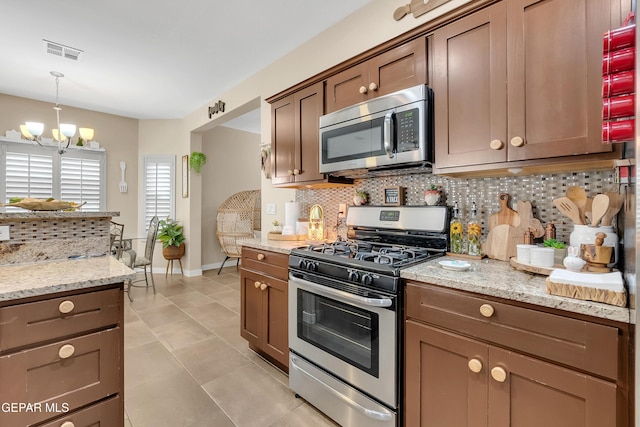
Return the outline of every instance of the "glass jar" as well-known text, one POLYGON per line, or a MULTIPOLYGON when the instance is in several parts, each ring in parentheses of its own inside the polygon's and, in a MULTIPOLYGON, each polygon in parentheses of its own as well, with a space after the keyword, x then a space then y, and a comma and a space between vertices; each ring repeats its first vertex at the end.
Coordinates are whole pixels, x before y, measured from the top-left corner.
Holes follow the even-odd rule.
POLYGON ((613 226, 603 226, 593 227, 585 225, 578 225, 574 225, 574 229, 570 235, 570 245, 578 248, 579 250, 581 244, 595 244, 596 234, 601 232, 605 233, 606 237, 602 246, 609 246, 614 248, 614 262, 606 266, 613 267, 618 261, 618 244, 619 240, 617 235, 614 231, 613 226))

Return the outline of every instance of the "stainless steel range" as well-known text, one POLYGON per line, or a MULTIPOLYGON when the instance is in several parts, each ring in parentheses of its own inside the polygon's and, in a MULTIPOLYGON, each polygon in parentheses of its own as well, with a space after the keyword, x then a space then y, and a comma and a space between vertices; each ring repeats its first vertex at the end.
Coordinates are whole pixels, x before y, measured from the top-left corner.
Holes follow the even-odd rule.
POLYGON ((400 426, 401 369, 403 282, 400 276, 401 269, 443 254, 447 249, 448 209, 442 206, 363 207, 351 207, 347 215, 348 240, 291 250, 289 261, 289 340, 290 350, 289 383, 291 389, 343 426, 400 426))

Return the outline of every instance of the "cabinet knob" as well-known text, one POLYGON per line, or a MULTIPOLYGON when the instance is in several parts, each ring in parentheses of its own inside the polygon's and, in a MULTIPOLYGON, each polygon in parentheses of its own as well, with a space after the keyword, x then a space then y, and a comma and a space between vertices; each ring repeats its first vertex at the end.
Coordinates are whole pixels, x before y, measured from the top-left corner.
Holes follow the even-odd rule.
POLYGON ((298 169, 294 169, 293 172, 294 175, 298 175, 300 174, 300 170, 298 169))
POLYGON ((293 170, 288 170, 287 172, 289 176, 292 176, 293 174, 293 170))
POLYGON ((512 138, 511 137, 510 144, 515 147, 520 147, 524 145, 524 139, 521 137, 517 136, 512 138))
POLYGON ((374 91, 378 89, 378 87, 376 83, 375 82, 371 82, 369 85, 369 90, 374 91))
POLYGON ((469 370, 475 373, 479 373, 481 372, 483 367, 482 363, 479 359, 473 358, 468 361, 468 364, 469 370))
POLYGON ((75 350, 74 346, 70 344, 66 344, 59 348, 58 354, 59 358, 64 359, 71 357, 74 354, 75 350))
POLYGON ((479 310, 482 316, 489 318, 494 314, 495 310, 490 304, 482 304, 479 310))
POLYGON ((506 381, 507 374, 505 370, 501 367, 495 367, 491 369, 491 375, 494 380, 501 383, 506 381))
POLYGON ((367 87, 363 86, 362 85, 359 89, 359 93, 362 94, 366 94, 367 92, 367 87))
POLYGON ((260 253, 260 254, 257 255, 257 259, 261 261, 265 259, 265 255, 260 253))
POLYGON ((262 283, 260 286, 260 288, 263 292, 266 288, 267 290, 268 285, 266 283, 262 283))
POLYGON ((61 427, 75 427, 75 424, 71 421, 66 421, 59 426, 61 427))
POLYGON ((490 142, 490 148, 494 150, 499 150, 503 148, 504 146, 503 142, 501 140, 495 139, 490 142))
POLYGON ((254 286, 255 288, 259 288, 261 283, 260 281, 256 281, 255 283, 254 281, 254 286))
POLYGON ((70 313, 74 308, 75 307, 73 302, 69 300, 66 300, 60 303, 58 308, 60 313, 65 314, 70 313))

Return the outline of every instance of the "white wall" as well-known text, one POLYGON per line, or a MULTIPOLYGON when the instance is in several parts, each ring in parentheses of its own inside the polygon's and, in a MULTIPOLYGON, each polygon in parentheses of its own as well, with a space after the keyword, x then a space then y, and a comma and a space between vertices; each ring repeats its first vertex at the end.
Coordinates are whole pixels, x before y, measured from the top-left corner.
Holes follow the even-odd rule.
POLYGON ((240 191, 261 189, 260 168, 260 135, 232 129, 225 127, 217 127, 209 131, 203 133, 202 144, 202 152, 207 155, 207 164, 203 167, 202 176, 202 249, 202 265, 205 270, 219 267, 225 258, 216 237, 216 220, 217 210, 228 197, 240 191))
MULTIPOLYGON (((270 108, 265 99, 352 57, 423 24, 436 17, 460 6, 470 0, 452 0, 437 9, 418 18, 409 15, 400 21, 393 20, 394 9, 406 5, 408 0, 374 0, 369 4, 282 58, 275 60, 272 64, 223 94, 211 94, 211 102, 202 106, 178 123, 171 123, 176 129, 166 135, 146 133, 152 129, 142 125, 140 134, 141 146, 140 154, 155 153, 154 144, 164 145, 171 144, 182 152, 193 148, 194 136, 189 134, 209 130, 235 116, 242 110, 246 111, 258 103, 261 110, 261 142, 270 142, 270 108), (226 112, 210 118, 207 112, 208 106, 221 99, 226 105, 226 112)), ((284 203, 294 198, 294 190, 272 188, 270 181, 262 177, 262 209, 264 213, 266 203, 276 203, 278 213, 284 212, 284 203)), ((178 200, 179 209, 194 222, 201 211, 200 202, 195 196, 185 200, 178 200)), ((188 270, 195 272, 202 266, 198 264, 199 257, 192 253, 187 253, 188 270)), ((199 236, 190 234, 195 232, 197 224, 190 224, 187 236, 192 242, 192 247, 199 236)), ((262 215, 262 228, 267 231, 274 217, 262 215)))

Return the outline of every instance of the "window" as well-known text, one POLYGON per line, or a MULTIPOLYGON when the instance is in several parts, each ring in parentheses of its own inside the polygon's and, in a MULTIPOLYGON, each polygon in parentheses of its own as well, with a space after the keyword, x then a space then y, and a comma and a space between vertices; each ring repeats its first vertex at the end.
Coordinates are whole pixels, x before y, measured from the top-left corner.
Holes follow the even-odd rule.
MULTIPOLYGON (((0 175, 4 178, 0 184, 0 201, 5 202, 12 197, 28 197, 44 199, 51 197, 56 199, 81 203, 87 203, 83 206, 82 211, 101 211, 105 209, 106 201, 105 167, 106 163, 106 155, 104 151, 70 148, 65 154, 60 155, 51 147, 39 147, 29 143, 0 140, 0 175)), ((12 207, 6 210, 11 211, 12 207)))
POLYGON ((175 218, 175 156, 144 156, 144 169, 143 192, 144 196, 143 219, 144 223, 142 228, 146 231, 149 223, 153 216, 158 216, 159 219, 164 219, 168 217, 175 218))

